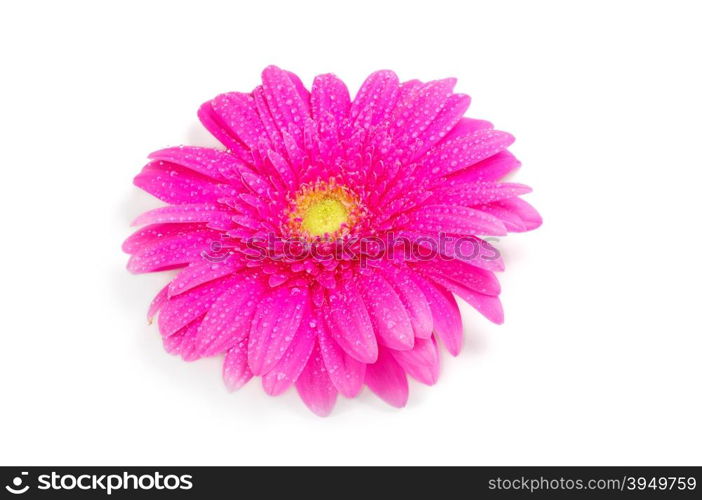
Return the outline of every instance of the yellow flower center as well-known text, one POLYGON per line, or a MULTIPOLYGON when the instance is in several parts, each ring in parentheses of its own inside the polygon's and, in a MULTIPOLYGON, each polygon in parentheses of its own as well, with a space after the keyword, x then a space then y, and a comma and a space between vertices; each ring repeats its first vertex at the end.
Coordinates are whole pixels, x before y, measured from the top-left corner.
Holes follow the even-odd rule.
POLYGON ((303 217, 301 226, 309 235, 318 236, 333 233, 341 228, 342 224, 346 223, 348 219, 348 211, 345 205, 337 199, 331 198, 324 198, 312 203, 309 207, 303 217))
POLYGON ((356 221, 360 211, 358 201, 354 194, 344 187, 336 184, 333 178, 327 182, 319 181, 311 185, 304 185, 297 194, 292 202, 288 215, 288 222, 294 233, 312 240, 325 236, 338 237, 345 235, 356 221))

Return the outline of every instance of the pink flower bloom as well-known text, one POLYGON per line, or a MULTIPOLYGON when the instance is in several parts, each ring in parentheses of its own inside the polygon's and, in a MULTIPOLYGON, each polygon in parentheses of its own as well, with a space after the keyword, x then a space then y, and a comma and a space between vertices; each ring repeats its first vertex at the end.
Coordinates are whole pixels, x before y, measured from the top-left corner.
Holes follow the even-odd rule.
POLYGON ((352 399, 366 386, 392 406, 404 407, 408 396, 407 374, 425 384, 435 384, 439 373, 439 342, 454 356, 461 351, 463 328, 454 293, 498 325, 504 320, 495 271, 503 271, 503 263, 496 250, 478 236, 497 236, 534 229, 542 223, 537 211, 518 197, 530 191, 525 185, 499 181, 521 165, 507 150, 513 136, 494 129, 490 122, 464 117, 470 97, 453 93, 454 79, 400 82, 391 70, 371 74, 352 101, 344 83, 331 74, 316 76, 309 92, 296 75, 272 66, 263 70, 262 84, 249 93, 230 92, 219 96, 201 106, 198 115, 205 126, 227 150, 182 146, 157 151, 133 182, 169 205, 138 216, 134 224, 145 225, 123 244, 130 257, 128 269, 136 274, 182 268, 178 276, 155 297, 148 318, 156 315, 166 350, 188 360, 224 354, 224 382, 234 391, 258 375, 267 394, 278 395, 294 385, 305 404, 318 415, 328 415, 339 394, 352 399))

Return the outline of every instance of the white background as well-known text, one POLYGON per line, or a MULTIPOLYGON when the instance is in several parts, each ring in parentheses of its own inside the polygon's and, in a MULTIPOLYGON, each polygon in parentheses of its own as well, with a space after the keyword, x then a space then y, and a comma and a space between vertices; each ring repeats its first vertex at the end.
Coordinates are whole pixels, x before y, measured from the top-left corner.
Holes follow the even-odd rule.
POLYGON ((702 464, 702 369, 700 204, 702 109, 700 13, 695 2, 385 2, 347 2, 33 2, 4 2, 0 8, 1 237, 0 464, 15 464, 698 464, 702 464), (317 73, 336 72, 354 93, 368 72, 390 67, 403 79, 458 76, 458 90, 474 97, 469 116, 485 118, 518 137, 512 150, 524 163, 514 180, 532 185, 536 191, 527 197, 544 215, 545 225, 535 233, 510 235, 499 244, 508 266, 501 278, 507 323, 496 327, 466 308, 466 349, 458 358, 444 356, 440 382, 432 389, 412 383, 409 407, 395 411, 366 391, 356 400, 341 400, 331 417, 322 420, 307 411, 293 390, 279 398, 267 397, 256 379, 239 393, 229 394, 221 383, 219 358, 186 363, 163 352, 157 328, 145 323, 146 306, 168 275, 131 276, 124 268, 128 258, 119 250, 134 215, 158 204, 130 184, 150 151, 176 144, 216 145, 195 119, 198 105, 222 91, 253 89, 263 66, 273 63, 298 73, 307 85, 317 73))

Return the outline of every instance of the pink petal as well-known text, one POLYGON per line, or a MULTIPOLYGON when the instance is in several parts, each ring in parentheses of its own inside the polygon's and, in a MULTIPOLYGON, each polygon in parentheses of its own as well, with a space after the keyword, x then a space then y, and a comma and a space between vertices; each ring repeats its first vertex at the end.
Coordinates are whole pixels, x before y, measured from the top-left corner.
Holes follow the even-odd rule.
POLYGON ((282 287, 273 289, 259 303, 253 318, 249 339, 249 366, 255 375, 261 375, 267 373, 280 360, 292 341, 308 305, 308 293, 305 288, 293 287, 282 287))
POLYGON ((401 102, 396 106, 394 116, 395 125, 393 129, 395 135, 401 134, 409 138, 418 138, 430 126, 450 97, 457 80, 454 77, 441 80, 433 81, 422 85, 414 94, 410 102, 401 102))
POLYGON ((390 353, 388 349, 380 349, 376 363, 369 364, 366 369, 365 381, 368 387, 377 395, 387 403, 392 406, 400 408, 406 405, 408 397, 408 384, 405 372, 402 368, 390 353))
POLYGON ((463 328, 459 309, 455 299, 449 292, 428 281, 420 275, 416 273, 411 276, 423 292, 430 306, 432 313, 434 330, 446 347, 450 354, 455 356, 460 352, 463 342, 463 328))
POLYGON ((463 116, 444 138, 444 141, 449 141, 474 134, 476 132, 481 130, 494 129, 493 125, 488 121, 464 117, 463 116))
POLYGON ((472 235, 468 236, 456 237, 442 235, 438 245, 432 240, 426 240, 428 236, 408 231, 403 231, 400 236, 421 247, 418 251, 421 255, 430 255, 438 253, 445 258, 459 260, 476 267, 490 271, 504 271, 504 263, 499 251, 494 247, 484 240, 472 235))
MULTIPOLYGON (((279 129, 278 128, 270 110, 265 94, 263 86, 259 86, 254 89, 252 93, 258 114, 264 127, 269 142, 277 152, 285 150, 284 140, 279 129)), ((299 137, 295 137, 296 141, 299 140, 299 137)))
POLYGON ((508 232, 523 232, 527 231, 525 224, 519 216, 509 209, 495 203, 490 203, 492 204, 481 205, 477 208, 496 217, 501 220, 508 232))
POLYGON ((273 187, 267 179, 253 172, 242 172, 242 179, 249 188, 260 197, 271 198, 272 196, 273 187))
POLYGON ((295 172, 285 159, 285 158, 278 153, 272 150, 268 150, 268 157, 276 172, 280 178, 292 191, 297 187, 295 172))
POLYGON ((512 183, 487 182, 483 181, 476 181, 474 182, 464 183, 449 185, 446 182, 443 189, 435 190, 429 201, 433 201, 440 202, 444 204, 452 204, 479 208, 480 205, 502 200, 522 195, 531 192, 531 188, 522 184, 512 183))
POLYGON ((276 364, 271 370, 262 377, 263 386, 265 391, 270 395, 275 396, 281 394, 291 386, 298 378, 300 374, 305 367, 315 345, 315 340, 317 336, 317 321, 313 320, 311 316, 307 315, 302 321, 292 342, 281 359, 276 364))
MULTIPOLYGON (((309 117, 309 104, 300 94, 297 87, 288 73, 274 66, 269 66, 262 72, 263 89, 267 104, 271 114, 279 130, 285 130, 293 132, 296 127, 299 131, 302 127, 306 117, 309 117)), ((294 132, 293 136, 298 135, 294 132)))
POLYGON ((423 87, 425 84, 419 80, 413 79, 401 83, 399 87, 397 102, 393 112, 393 121, 400 116, 398 115, 407 108, 411 106, 411 103, 415 100, 418 93, 423 87))
POLYGON ((409 270, 396 266, 392 266, 384 270, 385 275, 392 286, 397 293, 409 317, 415 337, 420 338, 429 338, 432 333, 432 317, 429 305, 421 290, 415 282, 411 279, 409 270))
POLYGON ((290 165, 294 167, 293 171, 298 172, 306 161, 306 155, 307 153, 296 140, 290 132, 283 130, 281 133, 285 147, 285 152, 289 161, 290 165))
POLYGON ((229 391, 234 391, 239 389, 245 385, 253 376, 248 366, 247 349, 247 339, 243 339, 230 348, 226 354, 223 365, 223 378, 225 385, 229 391))
POLYGON ((340 287, 328 291, 329 314, 332 337, 346 353, 363 363, 372 363, 377 359, 378 345, 368 312, 354 280, 345 280, 340 287))
POLYGON ((350 109, 350 115, 357 125, 367 129, 369 127, 387 119, 394 106, 398 96, 399 84, 397 76, 393 71, 383 70, 371 74, 365 81, 355 97, 350 109))
POLYGON ((330 74, 325 74, 316 76, 312 85, 311 98, 311 106, 313 118, 318 121, 327 114, 331 115, 337 123, 341 122, 348 114, 350 105, 350 99, 348 90, 344 82, 339 79, 334 75, 330 74))
POLYGON ((138 230, 129 237, 122 245, 122 250, 129 254, 133 254, 143 250, 144 247, 156 244, 160 241, 173 237, 181 237, 196 232, 203 232, 211 234, 213 237, 219 234, 213 230, 208 229, 205 224, 201 223, 195 224, 167 224, 159 224, 149 225, 138 230))
POLYGON ((256 149, 262 138, 265 138, 266 133, 257 111, 254 99, 251 95, 237 92, 230 92, 215 97, 211 102, 212 110, 219 118, 219 122, 223 125, 229 136, 237 140, 250 149, 256 149))
POLYGON ((241 162, 234 156, 224 151, 220 151, 215 149, 190 146, 178 146, 160 150, 150 154, 149 158, 155 160, 160 160, 180 165, 203 175, 219 181, 225 181, 228 179, 219 171, 223 168, 227 170, 235 169, 241 166, 241 162))
POLYGON ((294 73, 289 71, 284 71, 288 76, 293 84, 295 88, 303 102, 303 105, 307 108, 309 108, 310 96, 310 92, 306 88, 300 78, 294 73))
POLYGON ((492 129, 477 130, 471 135, 451 140, 444 141, 440 146, 428 152, 423 161, 423 168, 428 174, 436 176, 444 176, 471 166, 506 149, 515 140, 510 134, 492 129))
POLYGON ((156 243, 144 247, 139 251, 135 252, 128 261, 127 268, 130 272, 137 273, 153 272, 180 267, 193 261, 201 259, 201 254, 209 248, 213 240, 213 236, 208 232, 199 231, 179 236, 171 236, 160 240, 156 243))
POLYGON ((459 249, 461 239, 446 237, 444 248, 442 254, 448 257, 459 259, 473 266, 490 271, 504 271, 505 267, 504 262, 498 249, 485 240, 472 236, 471 238, 474 242, 474 250, 469 250, 465 251, 459 249))
POLYGON ((506 235, 506 229, 500 220, 493 216, 472 208, 449 205, 426 205, 408 214, 405 226, 407 229, 428 234, 445 232, 450 234, 469 235, 479 234, 484 235, 506 235))
POLYGON ((497 324, 502 324, 504 321, 504 315, 501 303, 498 297, 486 295, 476 292, 456 281, 440 277, 437 275, 431 275, 430 279, 437 283, 451 292, 459 296, 489 320, 497 324))
POLYGON ((511 198, 506 200, 502 200, 493 204, 497 206, 508 210, 518 216, 523 223, 526 230, 532 230, 538 228, 542 223, 542 219, 539 213, 527 202, 518 198, 511 198))
POLYGON ((456 282, 474 291, 482 294, 494 296, 500 294, 500 285, 494 273, 471 265, 462 261, 448 261, 440 259, 435 259, 430 261, 417 262, 416 267, 421 269, 429 275, 436 275, 456 282))
POLYGON ((231 278, 224 278, 217 281, 203 285, 183 294, 170 298, 160 311, 158 320, 160 332, 164 336, 172 335, 185 326, 204 315, 210 308, 219 295, 231 284, 231 278))
POLYGON ((381 343, 392 349, 403 350, 411 349, 414 343, 414 335, 408 315, 400 298, 386 279, 381 276, 379 272, 373 272, 368 276, 360 281, 359 288, 363 296, 374 329, 381 343))
POLYGON ((453 94, 446 102, 444 106, 433 121, 419 137, 424 144, 416 153, 413 160, 423 154, 448 135, 451 130, 455 129, 461 118, 468 108, 470 103, 470 96, 459 94, 453 94))
MULTIPOLYGON (((192 261, 189 266, 181 271, 171 283, 168 288, 170 296, 174 296, 185 292, 204 283, 232 274, 238 266, 234 266, 231 262, 212 262, 208 260, 192 261)), ((229 261, 235 260, 230 257, 229 261)))
POLYGON ((214 108, 212 100, 201 105, 198 111, 198 117, 205 128, 227 148, 229 153, 233 155, 238 159, 246 163, 250 162, 252 157, 250 151, 245 145, 235 138, 229 129, 228 125, 222 121, 222 119, 214 108))
POLYGON ((402 368, 411 376, 420 382, 430 386, 437 382, 439 374, 439 356, 436 342, 433 337, 428 339, 417 339, 413 349, 405 351, 391 351, 392 355, 402 368))
POLYGON ((237 342, 248 336, 256 306, 265 288, 259 277, 255 275, 251 276, 236 275, 227 289, 214 302, 204 318, 198 334, 198 350, 205 355, 210 355, 228 349, 237 342))
POLYGON ((223 210, 222 206, 218 204, 208 203, 194 203, 192 204, 174 205, 157 208, 146 212, 142 214, 134 220, 133 225, 139 225, 161 223, 215 223, 219 224, 231 220, 231 214, 223 210))
POLYGON ((320 321, 320 329, 318 339, 321 354, 328 374, 332 382, 338 391, 344 396, 350 398, 356 397, 363 387, 366 364, 356 360, 344 352, 332 338, 325 320, 320 321))
POLYGON ((317 415, 323 417, 330 414, 336 402, 337 392, 329 377, 323 362, 318 344, 314 348, 305 368, 298 378, 295 384, 300 397, 310 410, 317 415))
POLYGON ((147 313, 147 322, 152 323, 153 319, 158 312, 166 302, 168 298, 168 285, 165 285, 154 298, 151 303, 147 313))
POLYGON ((462 185, 469 183, 482 181, 484 182, 497 181, 519 168, 521 164, 509 151, 500 151, 498 153, 468 167, 452 175, 446 182, 457 185, 462 185))
POLYGON ((216 185, 207 178, 180 166, 158 160, 150 163, 145 166, 139 175, 134 178, 134 185, 165 202, 175 204, 197 203, 206 202, 215 203, 219 195, 216 185))
POLYGON ((195 343, 194 339, 200 324, 200 319, 192 322, 174 334, 163 338, 164 348, 168 353, 181 356, 184 361, 194 361, 202 357, 195 350, 195 343))
POLYGON ((232 215, 231 218, 232 222, 241 227, 255 231, 263 230, 264 226, 263 222, 257 217, 252 217, 245 215, 238 215, 232 215))

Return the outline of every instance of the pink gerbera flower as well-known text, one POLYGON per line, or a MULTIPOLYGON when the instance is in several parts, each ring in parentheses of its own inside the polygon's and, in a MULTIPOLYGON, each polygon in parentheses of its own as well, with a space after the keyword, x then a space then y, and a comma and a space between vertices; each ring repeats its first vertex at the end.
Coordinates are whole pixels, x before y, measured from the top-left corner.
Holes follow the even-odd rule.
POLYGON ((169 204, 138 216, 134 224, 145 225, 123 244, 131 257, 127 268, 136 273, 184 268, 155 298, 148 313, 150 320, 156 313, 166 349, 188 360, 224 354, 224 379, 228 388, 235 390, 259 375, 266 393, 277 396, 294 384, 306 405, 318 415, 328 415, 338 395, 353 398, 366 386, 391 405, 402 407, 408 398, 407 374, 429 386, 437 381, 439 370, 438 341, 454 356, 461 350, 463 328, 454 293, 496 324, 504 321, 495 271, 503 271, 503 263, 496 250, 481 237, 535 229, 542 222, 537 212, 517 196, 530 192, 527 186, 499 181, 520 164, 506 149, 513 141, 512 135, 494 129, 489 122, 463 117, 470 101, 469 96, 453 93, 454 79, 400 82, 392 71, 379 71, 369 76, 352 102, 345 84, 332 74, 316 76, 309 92, 295 75, 272 66, 263 71, 262 84, 250 93, 231 92, 218 96, 201 107, 198 114, 205 127, 225 146, 226 150, 183 146, 156 151, 134 184, 169 204))

